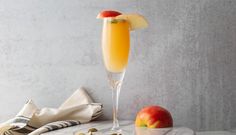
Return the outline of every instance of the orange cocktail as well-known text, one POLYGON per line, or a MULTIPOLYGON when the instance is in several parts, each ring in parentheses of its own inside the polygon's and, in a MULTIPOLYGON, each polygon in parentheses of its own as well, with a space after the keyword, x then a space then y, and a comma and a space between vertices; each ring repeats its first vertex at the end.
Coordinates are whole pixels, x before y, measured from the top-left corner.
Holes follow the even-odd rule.
POLYGON ((107 18, 109 19, 104 19, 103 26, 102 41, 102 45, 103 57, 106 68, 109 72, 114 72, 116 73, 121 72, 126 68, 128 61, 129 52, 130 46, 130 30, 129 32, 130 27, 128 21, 121 19, 117 19, 107 18))

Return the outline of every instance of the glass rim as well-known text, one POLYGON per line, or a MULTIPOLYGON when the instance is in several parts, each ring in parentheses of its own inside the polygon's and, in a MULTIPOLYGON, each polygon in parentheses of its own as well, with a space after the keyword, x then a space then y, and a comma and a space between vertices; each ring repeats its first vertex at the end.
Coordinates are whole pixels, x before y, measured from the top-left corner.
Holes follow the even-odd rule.
POLYGON ((125 19, 120 19, 113 17, 109 17, 102 19, 105 21, 128 21, 125 19))

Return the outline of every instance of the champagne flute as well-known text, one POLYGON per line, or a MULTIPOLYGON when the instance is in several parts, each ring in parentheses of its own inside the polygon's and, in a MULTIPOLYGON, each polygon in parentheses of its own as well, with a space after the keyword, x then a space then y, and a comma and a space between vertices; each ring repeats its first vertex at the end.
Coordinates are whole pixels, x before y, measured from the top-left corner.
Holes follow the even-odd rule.
POLYGON ((126 69, 128 62, 130 47, 130 31, 133 30, 143 28, 147 28, 148 24, 145 18, 142 16, 138 14, 121 14, 120 12, 114 11, 104 11, 100 13, 99 13, 97 17, 99 19, 103 19, 102 42, 102 51, 104 64, 106 68, 108 79, 109 84, 112 90, 113 113, 113 125, 111 129, 108 133, 111 134, 116 133, 120 134, 121 133, 123 134, 127 132, 122 131, 119 125, 118 118, 117 119, 118 114, 118 110, 119 100, 120 91, 125 74, 126 69))
POLYGON ((108 18, 104 18, 103 21, 102 43, 103 60, 107 71, 108 81, 110 86, 112 90, 113 112, 113 126, 111 130, 115 132, 121 132, 121 131, 117 117, 118 112, 119 98, 121 86, 125 75, 125 71, 128 61, 130 45, 130 27, 128 21, 123 19, 108 18))

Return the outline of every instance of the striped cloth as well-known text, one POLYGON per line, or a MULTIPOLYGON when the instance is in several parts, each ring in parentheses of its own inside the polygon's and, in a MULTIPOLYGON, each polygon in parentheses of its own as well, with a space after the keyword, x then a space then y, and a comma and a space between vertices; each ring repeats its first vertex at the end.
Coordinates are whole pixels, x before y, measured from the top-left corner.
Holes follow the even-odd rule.
POLYGON ((80 88, 70 97, 57 109, 53 108, 46 108, 38 109, 31 99, 26 103, 19 113, 13 118, 4 123, 0 124, 0 135, 27 135, 25 134, 34 135, 39 135, 43 133, 59 129, 77 125, 88 122, 97 118, 102 115, 102 104, 98 103, 93 103, 92 99, 88 95, 84 88, 80 88))
POLYGON ((81 124, 80 123, 79 121, 71 120, 67 120, 65 121, 59 121, 47 124, 48 125, 43 126, 29 134, 30 135, 39 135, 46 132, 50 132, 51 131, 60 129, 73 126, 81 124))

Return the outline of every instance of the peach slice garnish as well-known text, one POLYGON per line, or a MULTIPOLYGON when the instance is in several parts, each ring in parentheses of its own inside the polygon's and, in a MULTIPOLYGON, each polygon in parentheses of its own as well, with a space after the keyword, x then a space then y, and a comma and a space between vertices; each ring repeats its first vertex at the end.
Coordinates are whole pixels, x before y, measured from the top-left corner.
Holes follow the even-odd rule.
POLYGON ((140 29, 148 27, 148 23, 146 19, 141 15, 139 14, 135 14, 136 13, 132 14, 122 14, 115 17, 117 19, 122 19, 127 20, 130 24, 130 26, 131 30, 140 29))

